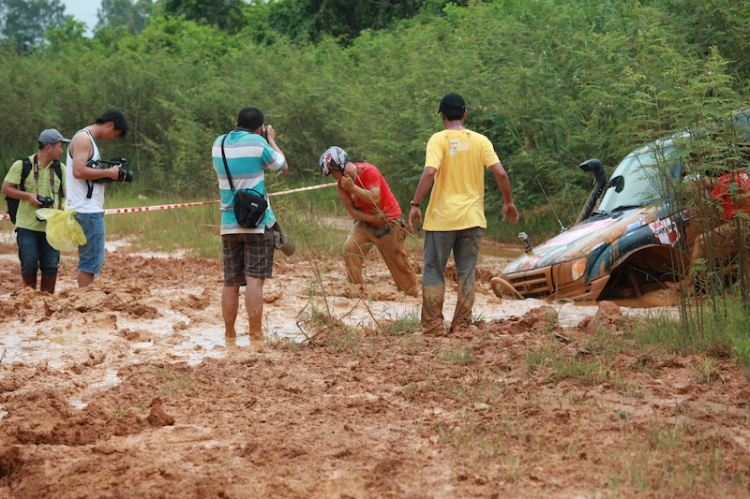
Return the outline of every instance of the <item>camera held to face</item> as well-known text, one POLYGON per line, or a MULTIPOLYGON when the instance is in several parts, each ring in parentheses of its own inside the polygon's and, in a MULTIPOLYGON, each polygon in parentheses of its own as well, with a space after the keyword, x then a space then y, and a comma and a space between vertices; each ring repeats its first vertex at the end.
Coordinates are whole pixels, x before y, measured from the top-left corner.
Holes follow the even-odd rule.
MULTIPOLYGON (((116 165, 121 165, 118 175, 117 182, 133 183, 133 171, 127 170, 127 162, 125 158, 115 158, 109 161, 105 160, 89 160, 85 165, 92 168, 103 169, 116 165)), ((115 181, 109 178, 98 179, 93 181, 97 183, 109 183, 115 181)))

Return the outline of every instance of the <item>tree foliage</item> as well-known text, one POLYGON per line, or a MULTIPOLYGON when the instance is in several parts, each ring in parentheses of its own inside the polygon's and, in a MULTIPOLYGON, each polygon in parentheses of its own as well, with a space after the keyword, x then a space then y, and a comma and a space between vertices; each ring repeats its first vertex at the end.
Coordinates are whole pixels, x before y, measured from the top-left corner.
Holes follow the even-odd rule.
MULTIPOLYGON (((0 165, 6 169, 12 159, 32 148, 40 129, 55 127, 68 134, 91 122, 102 110, 114 106, 126 111, 132 131, 124 143, 107 143, 104 155, 128 157, 136 171, 135 188, 149 186, 184 194, 215 196, 215 178, 210 166, 210 145, 216 136, 232 128, 239 108, 257 104, 278 131, 278 142, 287 155, 292 173, 269 181, 309 183, 318 174, 317 157, 332 144, 343 146, 354 160, 367 160, 381 167, 402 203, 408 202, 423 168, 426 139, 441 128, 436 109, 442 94, 461 92, 469 104, 467 125, 491 138, 512 180, 516 204, 527 214, 545 204, 547 194, 562 216, 575 217, 593 181, 576 167, 584 160, 597 156, 610 171, 627 152, 660 136, 701 122, 707 123, 747 104, 747 66, 739 57, 750 43, 729 33, 719 36, 715 29, 725 17, 738 29, 750 19, 750 11, 726 0, 713 0, 717 10, 712 16, 697 16, 686 2, 660 0, 640 5, 622 0, 576 2, 506 0, 502 2, 439 6, 439 14, 428 15, 425 7, 410 20, 380 31, 364 30, 347 43, 316 30, 317 41, 304 43, 266 27, 273 7, 294 3, 247 4, 240 8, 247 24, 235 34, 210 22, 153 10, 143 31, 131 33, 100 29, 92 40, 82 36, 78 25, 70 22, 48 31, 46 48, 21 57, 15 50, 0 51, 0 90, 9 120, 0 121, 0 165), (27 78, 31 74, 44 74, 45 78, 27 78)), ((495 188, 488 188, 487 205, 491 228, 500 214, 501 197, 495 188)), ((529 224, 545 217, 530 217, 529 224)))
POLYGON ((241 30, 247 23, 244 13, 245 2, 241 0, 162 0, 161 5, 165 14, 175 17, 183 17, 188 20, 194 21, 199 24, 214 26, 221 30, 231 33, 235 33, 241 30))
POLYGON ((97 13, 97 24, 96 29, 100 29, 105 27, 114 28, 122 28, 132 34, 137 33, 143 30, 146 24, 149 12, 152 7, 152 0, 138 0, 137 2, 132 0, 102 0, 101 6, 97 13))
MULTIPOLYGON (((340 40, 347 44, 351 42, 365 29, 381 30, 390 27, 395 21, 412 18, 422 11, 436 14, 449 1, 435 0, 281 0, 270 5, 269 24, 272 29, 288 34, 294 40, 318 41, 324 36, 328 35, 340 40)), ((465 5, 465 1, 453 2, 465 5)))
POLYGON ((5 40, 13 44, 16 50, 20 53, 30 50, 39 41, 43 38, 43 33, 51 26, 55 26, 65 22, 64 7, 60 0, 0 0, 0 32, 5 40))

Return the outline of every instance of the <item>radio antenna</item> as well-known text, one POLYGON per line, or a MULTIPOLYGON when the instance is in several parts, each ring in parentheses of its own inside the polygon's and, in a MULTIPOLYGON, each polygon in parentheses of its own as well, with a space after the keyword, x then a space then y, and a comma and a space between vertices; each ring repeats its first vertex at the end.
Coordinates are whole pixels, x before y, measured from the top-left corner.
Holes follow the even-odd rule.
POLYGON ((552 210, 554 215, 558 222, 561 228, 561 232, 564 232, 568 230, 562 223, 555 210, 549 198, 546 193, 546 192, 540 180, 538 175, 536 179, 548 203, 552 210))

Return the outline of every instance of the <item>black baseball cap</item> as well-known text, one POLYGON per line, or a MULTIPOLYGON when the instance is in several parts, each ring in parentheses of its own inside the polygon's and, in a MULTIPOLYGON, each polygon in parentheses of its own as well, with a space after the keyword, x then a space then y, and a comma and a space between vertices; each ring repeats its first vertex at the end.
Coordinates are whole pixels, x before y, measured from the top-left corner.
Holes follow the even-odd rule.
POLYGON ((462 114, 466 109, 466 105, 464 99, 459 95, 455 93, 449 93, 442 98, 439 108, 438 113, 442 113, 447 116, 451 111, 458 111, 462 114))

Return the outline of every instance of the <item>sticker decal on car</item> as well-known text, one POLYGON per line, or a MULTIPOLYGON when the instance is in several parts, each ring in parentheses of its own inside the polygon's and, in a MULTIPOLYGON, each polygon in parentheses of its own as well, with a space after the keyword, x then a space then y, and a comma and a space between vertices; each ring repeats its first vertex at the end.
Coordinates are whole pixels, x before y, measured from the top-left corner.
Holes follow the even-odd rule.
POLYGON ((632 232, 645 225, 646 225, 646 221, 645 217, 641 217, 636 221, 628 225, 625 230, 625 234, 628 234, 632 232))
POLYGON ((667 219, 658 220, 649 224, 654 236, 658 239, 661 244, 674 246, 680 238, 680 234, 677 228, 677 226, 671 218, 665 218, 667 219))

